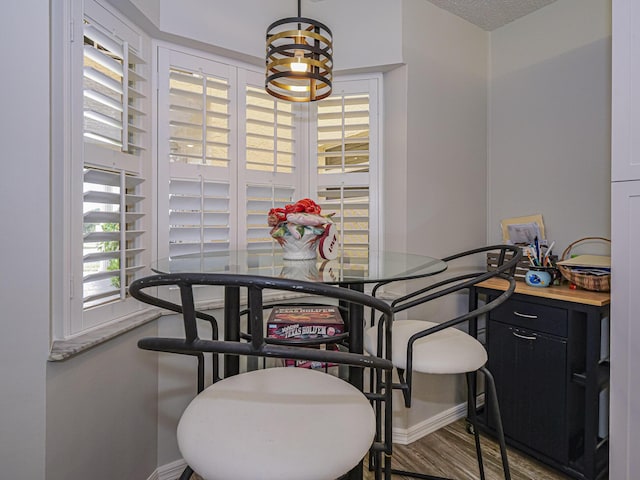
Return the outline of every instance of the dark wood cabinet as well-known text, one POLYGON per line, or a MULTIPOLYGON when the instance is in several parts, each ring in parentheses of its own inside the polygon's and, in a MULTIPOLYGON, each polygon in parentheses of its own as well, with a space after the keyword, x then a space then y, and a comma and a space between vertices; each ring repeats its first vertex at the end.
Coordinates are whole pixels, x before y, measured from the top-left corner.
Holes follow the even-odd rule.
MULTIPOLYGON (((609 294, 572 290, 566 287, 534 288, 523 284, 518 286, 513 296, 485 319, 485 344, 489 355, 488 366, 495 378, 505 434, 508 443, 538 459, 574 477, 588 479, 606 478, 608 463, 608 445, 606 391, 608 384, 608 336, 609 294)), ((470 303, 499 295, 504 286, 501 281, 490 281, 472 289, 470 303)), ((480 424, 490 433, 494 433, 495 421, 488 413, 491 409, 485 408, 480 411, 480 424)))

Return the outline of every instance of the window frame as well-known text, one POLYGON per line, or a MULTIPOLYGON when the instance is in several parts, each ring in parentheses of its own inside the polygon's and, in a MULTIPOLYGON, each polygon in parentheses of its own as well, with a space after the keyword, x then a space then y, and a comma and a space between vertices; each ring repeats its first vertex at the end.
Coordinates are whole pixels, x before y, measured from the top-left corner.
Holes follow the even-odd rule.
MULTIPOLYGON (((93 6, 85 8, 82 0, 53 0, 51 20, 52 30, 52 118, 64 120, 52 123, 52 186, 51 216, 52 220, 52 315, 51 336, 52 342, 64 341, 121 321, 146 315, 148 309, 131 298, 83 310, 82 295, 82 201, 84 159, 82 85, 82 58, 77 59, 77 42, 83 43, 83 19, 89 9, 93 20, 104 25, 109 18, 115 19, 139 36, 139 47, 147 63, 147 148, 134 169, 144 177, 143 194, 146 198, 145 216, 142 222, 146 235, 143 265, 148 268, 153 260, 167 255, 168 237, 162 230, 168 211, 161 207, 168 196, 164 167, 151 160, 159 158, 162 127, 158 110, 159 48, 171 49, 225 64, 249 78, 236 78, 236 85, 257 84, 265 73, 256 66, 165 41, 151 38, 140 28, 113 8, 107 0, 85 0, 84 4, 93 6)), ((370 194, 370 236, 372 249, 381 244, 382 236, 380 218, 382 207, 382 73, 347 76, 334 79, 334 89, 349 81, 370 81, 377 85, 377 140, 370 147, 376 158, 370 181, 378 191, 370 194)), ((301 125, 295 150, 298 166, 295 171, 296 183, 295 200, 308 196, 314 199, 318 184, 311 173, 316 167, 303 159, 316 158, 313 130, 314 113, 313 104, 298 104, 301 125)), ((246 184, 253 175, 246 175, 241 167, 231 185, 242 185, 231 197, 237 199, 231 210, 239 220, 236 232, 246 231, 246 184)), ((232 128, 235 132, 235 161, 240 163, 245 141, 244 117, 239 114, 232 128)))
MULTIPOLYGON (((234 211, 236 223, 230 238, 230 249, 247 249, 247 227, 246 194, 248 185, 280 186, 285 184, 282 179, 288 177, 293 179, 294 196, 294 200, 306 197, 316 198, 318 186, 328 182, 319 181, 316 166, 303 159, 317 159, 316 135, 314 130, 317 119, 314 104, 296 104, 300 120, 299 133, 296 141, 295 154, 296 162, 293 174, 265 173, 252 171, 245 168, 246 131, 245 93, 247 85, 261 86, 264 79, 264 72, 252 65, 161 41, 156 41, 154 51, 158 56, 157 62, 158 82, 163 81, 163 72, 171 66, 171 60, 161 58, 170 54, 191 56, 204 62, 220 63, 236 71, 236 108, 234 112, 236 129, 235 154, 231 156, 237 167, 230 173, 238 190, 232 193, 236 199, 234 211)), ((370 189, 369 202, 369 247, 375 250, 381 245, 382 235, 380 230, 381 200, 382 142, 381 138, 382 118, 382 74, 370 74, 352 75, 338 79, 334 83, 336 90, 348 92, 367 92, 370 96, 370 171, 366 174, 350 174, 354 181, 347 184, 369 185, 370 189)), ((164 181, 158 187, 157 210, 158 254, 160 258, 168 256, 168 218, 166 204, 169 193, 164 181)), ((165 160, 167 153, 166 141, 169 137, 167 118, 158 110, 156 125, 158 132, 157 137, 159 178, 163 178, 168 167, 165 160)), ((155 90, 158 94, 158 105, 166 104, 166 100, 161 93, 162 86, 158 85, 155 90)), ((197 71, 197 64, 190 64, 189 69, 197 71)))
POLYGON ((136 314, 145 309, 124 290, 123 298, 88 308, 83 307, 83 205, 84 170, 88 166, 140 175, 144 180, 140 192, 143 197, 145 215, 135 223, 146 233, 142 241, 144 250, 139 256, 140 271, 149 264, 153 254, 150 208, 152 192, 150 152, 151 136, 151 39, 139 28, 103 0, 53 0, 52 13, 52 118, 63 118, 63 122, 52 122, 52 225, 52 342, 73 338, 136 314), (105 32, 118 36, 146 60, 146 84, 141 108, 147 113, 142 122, 147 137, 143 150, 138 150, 123 163, 123 153, 114 151, 104 152, 100 147, 90 146, 84 141, 84 21, 86 17, 105 32), (98 150, 98 160, 94 162, 87 161, 92 150, 98 150))

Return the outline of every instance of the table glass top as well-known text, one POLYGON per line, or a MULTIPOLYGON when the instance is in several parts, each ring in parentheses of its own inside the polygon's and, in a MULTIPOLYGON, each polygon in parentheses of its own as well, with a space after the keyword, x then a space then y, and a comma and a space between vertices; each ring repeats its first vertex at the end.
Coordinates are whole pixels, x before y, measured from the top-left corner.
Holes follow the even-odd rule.
POLYGON ((396 280, 416 278, 432 275, 444 271, 447 267, 445 262, 428 256, 385 251, 361 251, 345 252, 335 260, 325 260, 321 258, 310 260, 284 260, 280 249, 267 249, 263 250, 210 252, 201 254, 186 255, 160 259, 152 264, 152 270, 158 273, 226 273, 245 274, 323 282, 330 284, 351 283, 374 283, 386 280, 396 280))

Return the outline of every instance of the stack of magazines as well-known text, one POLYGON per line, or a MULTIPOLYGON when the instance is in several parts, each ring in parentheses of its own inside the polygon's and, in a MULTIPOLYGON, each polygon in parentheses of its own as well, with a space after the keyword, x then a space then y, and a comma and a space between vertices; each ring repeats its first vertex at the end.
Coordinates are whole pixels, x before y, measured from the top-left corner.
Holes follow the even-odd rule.
POLYGON ((580 255, 569 259, 558 262, 557 264, 569 269, 574 272, 579 272, 583 274, 587 274, 599 276, 604 275, 611 275, 611 260, 610 256, 592 255, 580 255))

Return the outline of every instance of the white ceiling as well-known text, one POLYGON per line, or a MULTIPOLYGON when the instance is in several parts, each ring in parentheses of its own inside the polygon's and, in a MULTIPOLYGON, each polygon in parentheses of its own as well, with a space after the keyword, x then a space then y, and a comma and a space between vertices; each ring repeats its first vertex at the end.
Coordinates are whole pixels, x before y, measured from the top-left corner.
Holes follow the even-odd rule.
POLYGON ((448 11, 478 26, 487 31, 491 31, 508 23, 552 3, 557 0, 427 0, 435 5, 448 11))

